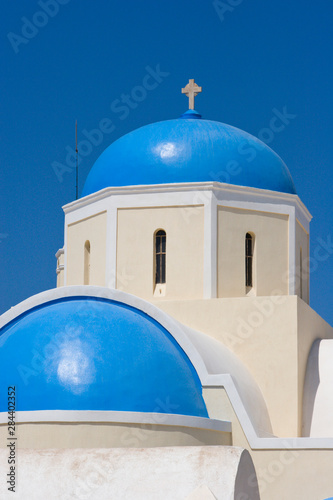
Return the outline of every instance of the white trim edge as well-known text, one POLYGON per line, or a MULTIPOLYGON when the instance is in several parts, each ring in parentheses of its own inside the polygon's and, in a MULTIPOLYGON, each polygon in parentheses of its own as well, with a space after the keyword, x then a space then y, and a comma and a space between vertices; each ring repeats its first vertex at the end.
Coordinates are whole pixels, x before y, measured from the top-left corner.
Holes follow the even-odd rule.
MULTIPOLYGON (((63 410, 42 410, 38 411, 20 411, 16 412, 16 424, 39 422, 40 423, 46 422, 51 423, 59 422, 64 423, 79 422, 100 423, 141 424, 167 426, 177 426, 223 432, 231 432, 231 422, 193 416, 163 413, 149 412, 111 411, 105 411, 83 410, 79 411, 63 410)), ((7 418, 8 416, 6 412, 0 412, 0 425, 7 425, 7 418)))

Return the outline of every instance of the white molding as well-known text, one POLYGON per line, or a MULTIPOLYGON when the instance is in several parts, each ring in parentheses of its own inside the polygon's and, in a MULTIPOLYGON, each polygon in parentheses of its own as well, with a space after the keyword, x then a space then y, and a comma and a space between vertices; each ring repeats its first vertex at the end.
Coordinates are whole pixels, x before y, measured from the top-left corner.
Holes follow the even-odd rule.
POLYGON ((289 270, 288 277, 289 291, 289 295, 296 295, 296 211, 294 207, 291 207, 288 224, 289 230, 289 255, 288 261, 289 265, 288 266, 289 270))
POLYGON ((107 212, 109 206, 108 199, 104 199, 96 202, 97 203, 87 205, 80 207, 75 211, 66 213, 66 218, 65 216, 67 227, 80 221, 88 219, 100 214, 107 212))
POLYGON ((252 450, 268 449, 272 450, 283 449, 287 450, 298 449, 333 449, 333 437, 321 438, 300 437, 280 438, 272 435, 272 437, 259 437, 256 432, 242 401, 236 386, 231 375, 227 374, 220 374, 216 375, 209 375, 201 381, 203 388, 224 388, 241 426, 247 440, 252 450))
POLYGON ((128 199, 128 195, 142 195, 157 194, 157 207, 165 203, 158 203, 159 197, 162 194, 182 193, 194 191, 208 191, 206 190, 216 191, 215 195, 219 199, 218 193, 219 191, 230 197, 231 195, 235 200, 239 197, 255 201, 263 202, 267 200, 274 204, 291 204, 297 207, 299 213, 298 218, 306 228, 306 225, 301 221, 304 219, 309 223, 312 217, 310 213, 297 195, 244 186, 237 186, 229 184, 209 181, 209 182, 180 183, 168 184, 146 185, 117 187, 109 187, 65 205, 63 209, 66 214, 94 203, 109 197, 117 197, 119 201, 128 199))
POLYGON ((117 208, 112 206, 110 202, 107 212, 106 242, 106 254, 105 277, 105 283, 107 287, 112 288, 116 288, 117 266, 117 236, 118 214, 117 208))
MULTIPOLYGON (((15 411, 15 420, 16 424, 37 422, 50 422, 54 423, 59 422, 64 423, 77 422, 116 423, 141 424, 165 426, 171 426, 196 428, 222 432, 231 432, 231 422, 201 417, 173 414, 149 412, 111 411, 79 410, 81 411, 61 410, 41 410, 37 411, 15 411)), ((8 416, 7 412, 0 412, 0 425, 7 425, 8 416)))
POLYGON ((65 270, 64 269, 64 265, 59 265, 56 269, 56 273, 57 275, 61 273, 61 271, 65 270))
POLYGON ((64 253, 64 248, 60 248, 56 253, 55 256, 57 260, 61 255, 65 254, 64 253))
POLYGON ((217 298, 217 202, 213 192, 209 192, 206 196, 204 207, 204 270, 203 268, 204 276, 204 282, 203 295, 204 299, 217 298))
POLYGON ((64 228, 64 248, 63 246, 64 252, 64 267, 63 278, 64 282, 63 285, 66 286, 67 284, 67 255, 68 257, 67 248, 67 215, 65 215, 64 228))

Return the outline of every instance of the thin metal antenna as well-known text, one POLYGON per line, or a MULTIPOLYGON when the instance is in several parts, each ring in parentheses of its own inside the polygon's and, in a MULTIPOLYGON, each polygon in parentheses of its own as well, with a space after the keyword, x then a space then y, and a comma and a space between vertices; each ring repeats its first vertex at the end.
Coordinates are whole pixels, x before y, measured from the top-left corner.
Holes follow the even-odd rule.
POLYGON ((75 142, 76 160, 76 201, 78 198, 78 150, 77 133, 77 121, 76 119, 75 130, 75 142))

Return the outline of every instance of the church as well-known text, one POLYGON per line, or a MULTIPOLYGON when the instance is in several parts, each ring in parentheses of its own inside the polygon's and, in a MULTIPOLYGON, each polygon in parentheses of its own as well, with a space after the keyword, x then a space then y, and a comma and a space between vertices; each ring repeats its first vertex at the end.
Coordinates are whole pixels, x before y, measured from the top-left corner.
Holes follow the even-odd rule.
POLYGON ((0 316, 0 378, 1 382, 0 435, 0 498, 34 499, 177 500, 323 500, 333 496, 332 464, 333 460, 333 329, 309 305, 309 246, 311 214, 298 196, 290 172, 281 158, 262 141, 233 126, 203 118, 194 106, 194 97, 203 90, 191 79, 182 91, 189 99, 189 109, 178 118, 152 123, 126 134, 106 148, 90 170, 81 197, 64 206, 64 246, 57 253, 57 287, 26 299, 0 316))

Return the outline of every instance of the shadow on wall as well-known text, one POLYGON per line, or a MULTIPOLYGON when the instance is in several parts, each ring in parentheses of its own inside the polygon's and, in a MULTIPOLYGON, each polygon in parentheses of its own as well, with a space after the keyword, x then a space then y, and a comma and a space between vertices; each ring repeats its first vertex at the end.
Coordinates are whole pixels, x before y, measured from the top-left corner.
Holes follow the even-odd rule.
POLYGON ((320 340, 316 340, 313 344, 310 351, 307 363, 303 394, 303 412, 302 435, 304 437, 310 437, 315 400, 320 381, 319 376, 319 352, 320 340))
POLYGON ((333 437, 333 394, 332 390, 333 384, 333 366, 332 362, 333 354, 333 339, 325 339, 321 340, 316 340, 313 344, 309 355, 304 386, 303 405, 303 424, 302 435, 305 436, 324 438, 333 437))

